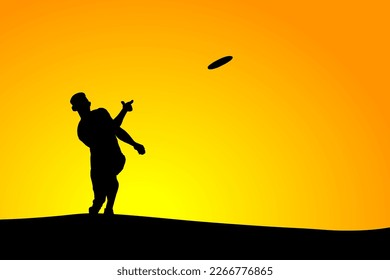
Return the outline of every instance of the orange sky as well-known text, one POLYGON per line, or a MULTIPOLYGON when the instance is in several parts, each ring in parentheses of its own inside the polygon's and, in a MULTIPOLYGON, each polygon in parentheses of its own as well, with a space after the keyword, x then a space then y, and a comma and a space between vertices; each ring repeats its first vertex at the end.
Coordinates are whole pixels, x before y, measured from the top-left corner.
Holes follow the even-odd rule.
POLYGON ((118 1, 67 1, 63 3, 48 1, 3 1, 0 7, 0 34, 1 86, 4 98, 0 104, 2 137, 1 141, 3 193, 0 199, 0 218, 40 217, 86 212, 92 199, 92 189, 89 177, 89 151, 77 138, 76 129, 79 118, 70 108, 69 99, 75 92, 84 91, 92 102, 92 108, 105 107, 114 117, 121 108, 120 100, 134 100, 134 110, 126 118, 122 126, 138 141, 146 146, 147 154, 141 157, 130 147, 120 144, 128 162, 119 177, 120 187, 114 211, 123 214, 245 224, 337 229, 362 229, 388 227, 389 197, 390 121, 387 70, 389 63, 389 4, 383 1, 364 3, 329 1, 325 3, 276 1, 264 3, 257 1, 149 1, 140 2, 118 1), (209 71, 208 64, 224 55, 233 55, 233 60, 221 68, 209 71))

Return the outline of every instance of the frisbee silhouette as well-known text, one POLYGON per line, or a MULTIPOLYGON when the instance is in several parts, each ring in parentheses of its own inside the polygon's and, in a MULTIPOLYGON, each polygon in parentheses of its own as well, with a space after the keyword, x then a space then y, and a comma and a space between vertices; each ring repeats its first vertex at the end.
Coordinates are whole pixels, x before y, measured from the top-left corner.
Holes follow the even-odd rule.
POLYGON ((208 67, 209 70, 211 70, 222 66, 232 60, 233 57, 231 56, 227 56, 223 57, 211 63, 208 67))

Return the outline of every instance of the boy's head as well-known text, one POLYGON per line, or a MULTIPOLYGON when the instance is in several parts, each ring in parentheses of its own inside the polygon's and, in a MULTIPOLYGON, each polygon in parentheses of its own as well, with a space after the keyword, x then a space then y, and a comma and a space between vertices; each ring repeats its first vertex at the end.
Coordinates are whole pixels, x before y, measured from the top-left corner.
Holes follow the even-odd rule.
POLYGON ((72 106, 72 110, 74 111, 85 110, 89 110, 90 108, 91 103, 87 98, 84 92, 78 92, 71 97, 70 102, 72 106))

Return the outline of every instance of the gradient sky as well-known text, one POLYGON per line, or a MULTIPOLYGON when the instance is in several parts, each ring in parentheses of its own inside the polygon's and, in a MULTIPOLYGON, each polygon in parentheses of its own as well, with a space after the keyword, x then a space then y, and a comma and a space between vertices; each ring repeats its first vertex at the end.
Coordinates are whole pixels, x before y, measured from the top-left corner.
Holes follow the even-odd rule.
POLYGON ((1 175, 0 219, 64 215, 87 212, 93 197, 89 173, 89 150, 78 140, 76 132, 79 116, 71 110, 69 99, 76 92, 85 91, 94 108, 105 107, 114 118, 121 108, 121 101, 134 100, 134 111, 128 114, 122 125, 148 152, 140 157, 132 147, 120 144, 128 162, 119 177, 120 185, 114 212, 120 214, 240 224, 327 229, 368 229, 390 227, 390 141, 389 30, 389 4, 384 1, 328 1, 324 3, 309 1, 156 1, 39 1, 2 1, 0 6, 1 116, 0 131, 1 175), (234 59, 223 67, 209 71, 207 65, 224 55, 232 55, 234 59))

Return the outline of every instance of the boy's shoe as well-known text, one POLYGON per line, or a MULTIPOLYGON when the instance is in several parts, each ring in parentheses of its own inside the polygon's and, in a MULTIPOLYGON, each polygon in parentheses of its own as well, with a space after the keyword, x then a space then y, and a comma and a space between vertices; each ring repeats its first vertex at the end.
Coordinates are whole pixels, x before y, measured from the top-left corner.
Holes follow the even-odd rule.
POLYGON ((92 215, 98 215, 99 210, 95 209, 97 208, 90 207, 89 210, 89 214, 92 215))
POLYGON ((105 208, 104 213, 106 215, 114 215, 113 209, 111 208, 105 208))

